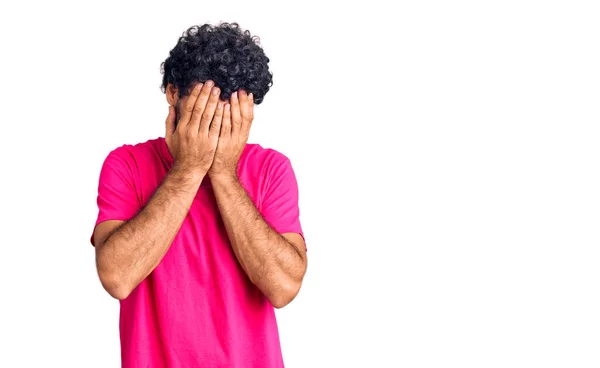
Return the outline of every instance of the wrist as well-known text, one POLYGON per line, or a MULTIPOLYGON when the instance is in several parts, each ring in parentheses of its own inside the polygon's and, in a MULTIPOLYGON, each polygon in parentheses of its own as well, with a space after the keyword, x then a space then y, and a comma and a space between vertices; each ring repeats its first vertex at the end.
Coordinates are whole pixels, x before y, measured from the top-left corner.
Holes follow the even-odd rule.
POLYGON ((206 171, 199 168, 193 168, 175 163, 171 169, 170 174, 175 176, 183 180, 200 183, 206 174, 206 171))
POLYGON ((209 172, 209 176, 212 184, 221 185, 233 184, 238 182, 238 178, 236 173, 234 172, 236 171, 229 171, 227 172, 215 174, 210 174, 209 172))

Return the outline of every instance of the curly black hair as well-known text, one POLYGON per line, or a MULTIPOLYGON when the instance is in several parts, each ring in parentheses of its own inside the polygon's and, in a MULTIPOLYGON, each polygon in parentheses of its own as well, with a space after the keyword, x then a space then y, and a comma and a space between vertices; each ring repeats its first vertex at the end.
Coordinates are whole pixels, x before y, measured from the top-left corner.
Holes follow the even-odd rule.
POLYGON ((268 65, 269 59, 265 54, 259 43, 259 37, 251 35, 249 31, 241 29, 237 23, 228 23, 224 22, 217 25, 205 24, 201 26, 195 25, 187 29, 179 39, 177 45, 170 51, 170 55, 161 65, 161 72, 163 76, 161 91, 165 94, 168 83, 172 83, 178 90, 180 98, 188 95, 192 86, 199 82, 204 82, 210 79, 221 89, 221 100, 228 100, 233 92, 243 89, 249 93, 253 93, 255 104, 260 104, 272 85, 272 74, 269 70, 268 65))

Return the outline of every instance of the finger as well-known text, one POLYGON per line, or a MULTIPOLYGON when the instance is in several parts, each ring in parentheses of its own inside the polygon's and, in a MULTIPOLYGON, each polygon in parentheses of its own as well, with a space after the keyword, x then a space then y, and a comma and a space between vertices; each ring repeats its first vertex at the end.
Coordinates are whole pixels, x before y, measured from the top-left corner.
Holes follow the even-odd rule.
POLYGON ((199 94, 197 99, 193 105, 192 112, 189 123, 189 129, 193 131, 198 132, 200 124, 201 119, 206 107, 207 102, 209 99, 211 90, 214 85, 214 81, 208 80, 204 84, 199 94))
POLYGON ((241 125, 242 123, 242 129, 244 129, 246 124, 251 117, 250 116, 249 96, 245 90, 240 90, 239 95, 239 103, 242 120, 241 125))
POLYGON ((248 107, 247 120, 245 123, 244 132, 248 135, 253 122, 254 114, 254 102, 253 95, 251 92, 248 96, 248 100, 247 105, 248 107))
POLYGON ((184 106, 181 109, 181 116, 179 119, 178 125, 184 126, 188 124, 193 111, 194 105, 204 84, 200 83, 195 86, 184 106))
POLYGON ((220 132, 222 122, 224 114, 224 107, 225 103, 223 102, 219 102, 215 112, 214 117, 210 126, 209 132, 209 136, 213 136, 218 137, 220 132))
POLYGON ((242 117, 241 116, 239 101, 237 91, 231 95, 231 135, 237 134, 240 129, 242 117))
POLYGON ((224 107, 223 119, 222 120, 220 132, 220 137, 226 137, 230 136, 231 132, 231 105, 227 102, 224 107))
POLYGON ((165 137, 169 137, 170 136, 174 133, 175 129, 175 118, 176 112, 175 114, 175 109, 173 106, 169 105, 169 110, 168 115, 166 119, 166 133, 165 137))
POLYGON ((205 110, 202 115, 200 124, 199 131, 204 134, 208 134, 209 130, 217 105, 219 101, 220 89, 216 86, 212 88, 205 110))

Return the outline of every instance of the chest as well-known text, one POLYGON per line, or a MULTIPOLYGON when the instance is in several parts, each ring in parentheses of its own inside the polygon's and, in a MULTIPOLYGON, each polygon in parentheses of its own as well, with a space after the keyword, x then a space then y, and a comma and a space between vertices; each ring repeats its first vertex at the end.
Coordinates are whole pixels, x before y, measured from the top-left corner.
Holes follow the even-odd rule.
MULTIPOLYGON (((153 272, 154 278, 174 287, 188 288, 191 284, 200 287, 217 283, 226 284, 234 279, 245 279, 245 274, 238 261, 231 245, 225 224, 220 212, 213 186, 209 178, 205 177, 192 201, 191 206, 166 254, 153 272)), ((145 175, 140 178, 138 185, 141 205, 145 205, 149 201, 164 179, 167 174, 167 169, 155 170, 154 175, 145 175)), ((242 172, 238 177, 248 196, 255 205, 260 204, 258 187, 253 185, 254 181, 242 172)))

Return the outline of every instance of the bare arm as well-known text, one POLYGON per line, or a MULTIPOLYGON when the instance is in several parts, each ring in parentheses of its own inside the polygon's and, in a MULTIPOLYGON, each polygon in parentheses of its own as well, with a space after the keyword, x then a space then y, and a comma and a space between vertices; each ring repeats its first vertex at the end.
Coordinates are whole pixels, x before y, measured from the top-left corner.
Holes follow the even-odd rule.
POLYGON ((257 286, 275 307, 280 308, 288 304, 298 293, 306 270, 307 264, 304 242, 301 235, 293 233, 279 234, 268 225, 257 210, 237 178, 237 164, 247 140, 253 116, 253 96, 240 89, 239 94, 234 92, 231 97, 231 105, 226 107, 214 160, 208 173, 211 179, 218 207, 222 217, 235 255, 252 282, 257 286))
POLYGON ((165 179, 146 206, 133 218, 127 222, 115 221, 108 221, 98 224, 94 235, 96 246, 96 263, 99 276, 104 287, 114 298, 123 299, 153 271, 166 253, 182 224, 189 210, 198 189, 203 176, 174 167, 167 175, 165 179))
POLYGON ((298 234, 292 233, 280 235, 267 224, 259 213, 236 177, 222 177, 211 180, 219 210, 224 222, 231 245, 238 260, 250 279, 265 295, 276 308, 281 308, 293 300, 298 293, 307 267, 307 262, 303 238, 298 234))
POLYGON ((213 160, 223 113, 223 103, 219 102, 219 91, 211 81, 198 85, 184 103, 183 112, 175 129, 175 110, 171 105, 166 123, 167 130, 165 139, 174 157, 174 165, 145 207, 129 221, 106 221, 98 224, 94 233, 97 269, 102 285, 115 298, 124 299, 157 267, 169 248, 180 228, 189 210, 203 178, 206 174, 213 160))

